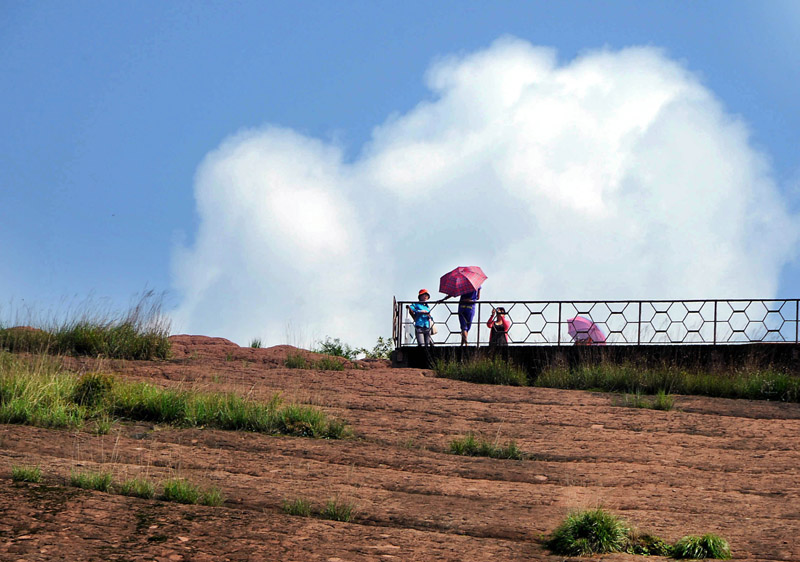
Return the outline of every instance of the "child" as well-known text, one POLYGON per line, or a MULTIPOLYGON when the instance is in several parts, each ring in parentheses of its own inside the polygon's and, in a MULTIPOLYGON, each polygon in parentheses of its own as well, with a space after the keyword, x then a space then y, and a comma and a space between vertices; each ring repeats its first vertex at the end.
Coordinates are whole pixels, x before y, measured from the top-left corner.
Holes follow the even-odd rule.
POLYGON ((419 346, 433 347, 433 342, 431 335, 432 322, 430 314, 430 307, 425 303, 430 299, 430 295, 426 289, 421 289, 418 296, 419 302, 406 307, 414 320, 416 339, 419 346))

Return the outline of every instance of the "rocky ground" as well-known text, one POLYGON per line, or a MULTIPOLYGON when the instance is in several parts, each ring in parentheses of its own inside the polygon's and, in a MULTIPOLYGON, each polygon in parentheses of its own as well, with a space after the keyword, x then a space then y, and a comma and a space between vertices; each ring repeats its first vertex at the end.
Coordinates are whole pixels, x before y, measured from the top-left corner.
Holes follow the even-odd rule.
MULTIPOLYGON (((601 506, 620 515, 639 528, 673 541, 685 535, 714 532, 729 540, 736 560, 800 560, 800 405, 678 396, 675 410, 666 412, 623 407, 620 396, 586 392, 486 386, 435 378, 429 370, 392 369, 386 361, 348 362, 345 371, 286 369, 286 354, 299 352, 285 345, 267 349, 241 348, 219 337, 175 336, 172 360, 150 362, 64 359, 76 371, 97 369, 157 384, 236 392, 266 399, 280 391, 285 398, 319 406, 329 414, 347 420, 356 434, 351 440, 323 440, 204 429, 182 429, 139 423, 117 423, 108 435, 0 424, 0 560, 101 560, 462 561, 561 560, 542 547, 541 537, 553 530, 570 510, 601 506), (67 485, 71 470, 112 470, 118 480, 138 475, 157 480, 176 475, 222 489, 227 499, 222 507, 190 506, 72 488, 67 485), (515 461, 448 455, 449 442, 472 431, 502 443, 512 440, 531 458, 515 461), (318 508, 333 498, 356 507, 355 519, 348 523, 284 514, 282 502, 305 498, 318 508), (40 464, 44 476, 42 484, 18 484, 11 481, 11 466, 40 464)), ((637 559, 626 554, 603 559, 637 559)))

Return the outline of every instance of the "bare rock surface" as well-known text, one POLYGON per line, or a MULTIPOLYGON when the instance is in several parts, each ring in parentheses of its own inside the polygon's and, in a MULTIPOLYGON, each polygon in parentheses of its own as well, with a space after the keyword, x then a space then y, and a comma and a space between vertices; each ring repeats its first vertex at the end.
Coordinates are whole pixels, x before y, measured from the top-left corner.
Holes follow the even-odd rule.
MULTIPOLYGON (((541 543, 570 510, 601 506, 622 516, 637 527, 672 542, 687 534, 716 533, 729 540, 735 559, 800 561, 800 405, 679 396, 676 410, 667 412, 621 407, 619 397, 602 393, 477 385, 433 377, 429 370, 391 369, 386 361, 344 361, 345 371, 285 368, 284 361, 292 353, 315 359, 318 355, 284 345, 265 349, 242 348, 223 338, 174 336, 173 359, 165 361, 107 361, 65 358, 64 365, 77 372, 98 370, 159 385, 244 394, 268 401, 274 394, 316 406, 350 424, 356 437, 344 440, 322 440, 200 428, 188 429, 119 421, 108 435, 96 436, 89 430, 59 430, 0 424, 0 560, 121 560, 196 561, 214 560, 349 561, 477 561, 564 560, 549 553, 541 543), (178 476, 221 489, 227 498, 221 507, 185 505, 78 489, 67 486, 71 471, 111 470, 117 483, 137 475, 156 481, 178 476), (449 455, 449 442, 472 431, 501 444, 513 440, 530 458, 519 461, 449 455), (355 505, 355 519, 348 523, 285 514, 282 504, 304 498, 319 510, 330 498, 355 505), (16 484, 10 480, 13 465, 40 465, 44 476, 41 484, 16 484)), ((603 560, 635 560, 630 555, 613 555, 603 560)))

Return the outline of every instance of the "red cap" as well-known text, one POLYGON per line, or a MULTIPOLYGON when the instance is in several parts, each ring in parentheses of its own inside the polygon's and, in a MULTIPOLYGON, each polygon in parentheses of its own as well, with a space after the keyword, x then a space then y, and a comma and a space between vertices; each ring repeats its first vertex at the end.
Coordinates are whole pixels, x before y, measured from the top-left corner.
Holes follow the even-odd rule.
POLYGON ((425 289, 420 289, 418 296, 420 297, 424 294, 427 294, 430 298, 430 293, 425 289))

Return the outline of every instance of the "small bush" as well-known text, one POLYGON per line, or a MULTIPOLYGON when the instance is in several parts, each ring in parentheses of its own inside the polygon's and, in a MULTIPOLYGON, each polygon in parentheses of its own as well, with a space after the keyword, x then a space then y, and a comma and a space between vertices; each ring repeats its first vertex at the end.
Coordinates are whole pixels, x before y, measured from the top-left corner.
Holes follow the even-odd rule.
POLYGON ((630 529, 625 521, 601 509, 595 509, 571 513, 554 532, 546 544, 548 548, 557 554, 569 556, 582 556, 625 551, 628 544, 628 536, 630 529))
POLYGON ((259 338, 255 338, 250 342, 249 346, 252 348, 262 348, 262 340, 259 338))
POLYGON ((351 360, 355 360, 360 350, 350 347, 348 344, 344 343, 338 338, 332 339, 328 336, 324 342, 319 342, 318 346, 312 350, 315 351, 313 352, 334 356, 342 357, 351 360))
POLYGON ((656 536, 645 533, 641 534, 632 529, 628 537, 629 543, 626 549, 626 553, 647 556, 657 556, 668 557, 672 555, 672 547, 664 540, 656 536))
POLYGON ((394 348, 394 341, 390 338, 378 337, 376 345, 370 350, 363 348, 359 351, 364 354, 367 359, 389 359, 394 348))
POLYGON ((728 542, 724 539, 714 534, 706 534, 702 536, 688 536, 681 539, 672 547, 672 556, 678 559, 731 559, 731 552, 728 542))
POLYGON ((26 482, 37 483, 41 481, 42 472, 39 466, 12 466, 12 480, 15 482, 26 482))
POLYGON ((163 483, 163 499, 167 501, 171 501, 184 504, 197 504, 201 496, 201 492, 198 486, 185 479, 170 479, 163 483))
POLYGON ((514 459, 519 460, 523 458, 523 454, 514 441, 510 441, 506 445, 501 446, 483 439, 477 439, 474 434, 468 433, 465 437, 458 439, 454 439, 450 444, 450 452, 457 455, 472 456, 483 456, 492 458, 507 459, 514 459))
POLYGON ((120 487, 121 494, 128 496, 137 497, 145 499, 151 499, 155 497, 155 485, 148 480, 141 478, 136 478, 125 481, 120 487))
POLYGON ((437 376, 474 383, 519 386, 526 386, 528 382, 527 373, 512 362, 497 358, 477 358, 461 362, 437 360, 433 366, 437 376))
POLYGON ((111 492, 113 478, 112 474, 108 472, 87 472, 77 473, 73 472, 70 477, 70 485, 76 487, 84 489, 90 489, 105 492, 111 492))
POLYGON ((290 515, 308 517, 311 513, 311 506, 309 501, 298 498, 291 502, 285 500, 282 504, 282 508, 284 512, 290 515))
POLYGON ((354 505, 351 503, 342 502, 337 498, 328 500, 324 508, 320 513, 321 518, 337 521, 348 522, 352 521, 354 514, 354 505))
POLYGON ((285 362, 285 366, 289 368, 296 369, 304 369, 308 367, 308 362, 299 352, 294 354, 288 354, 285 362))
POLYGON ((96 406, 106 401, 110 397, 113 386, 114 380, 111 375, 99 373, 86 373, 79 378, 75 386, 71 397, 72 401, 79 405, 90 407, 96 406))

